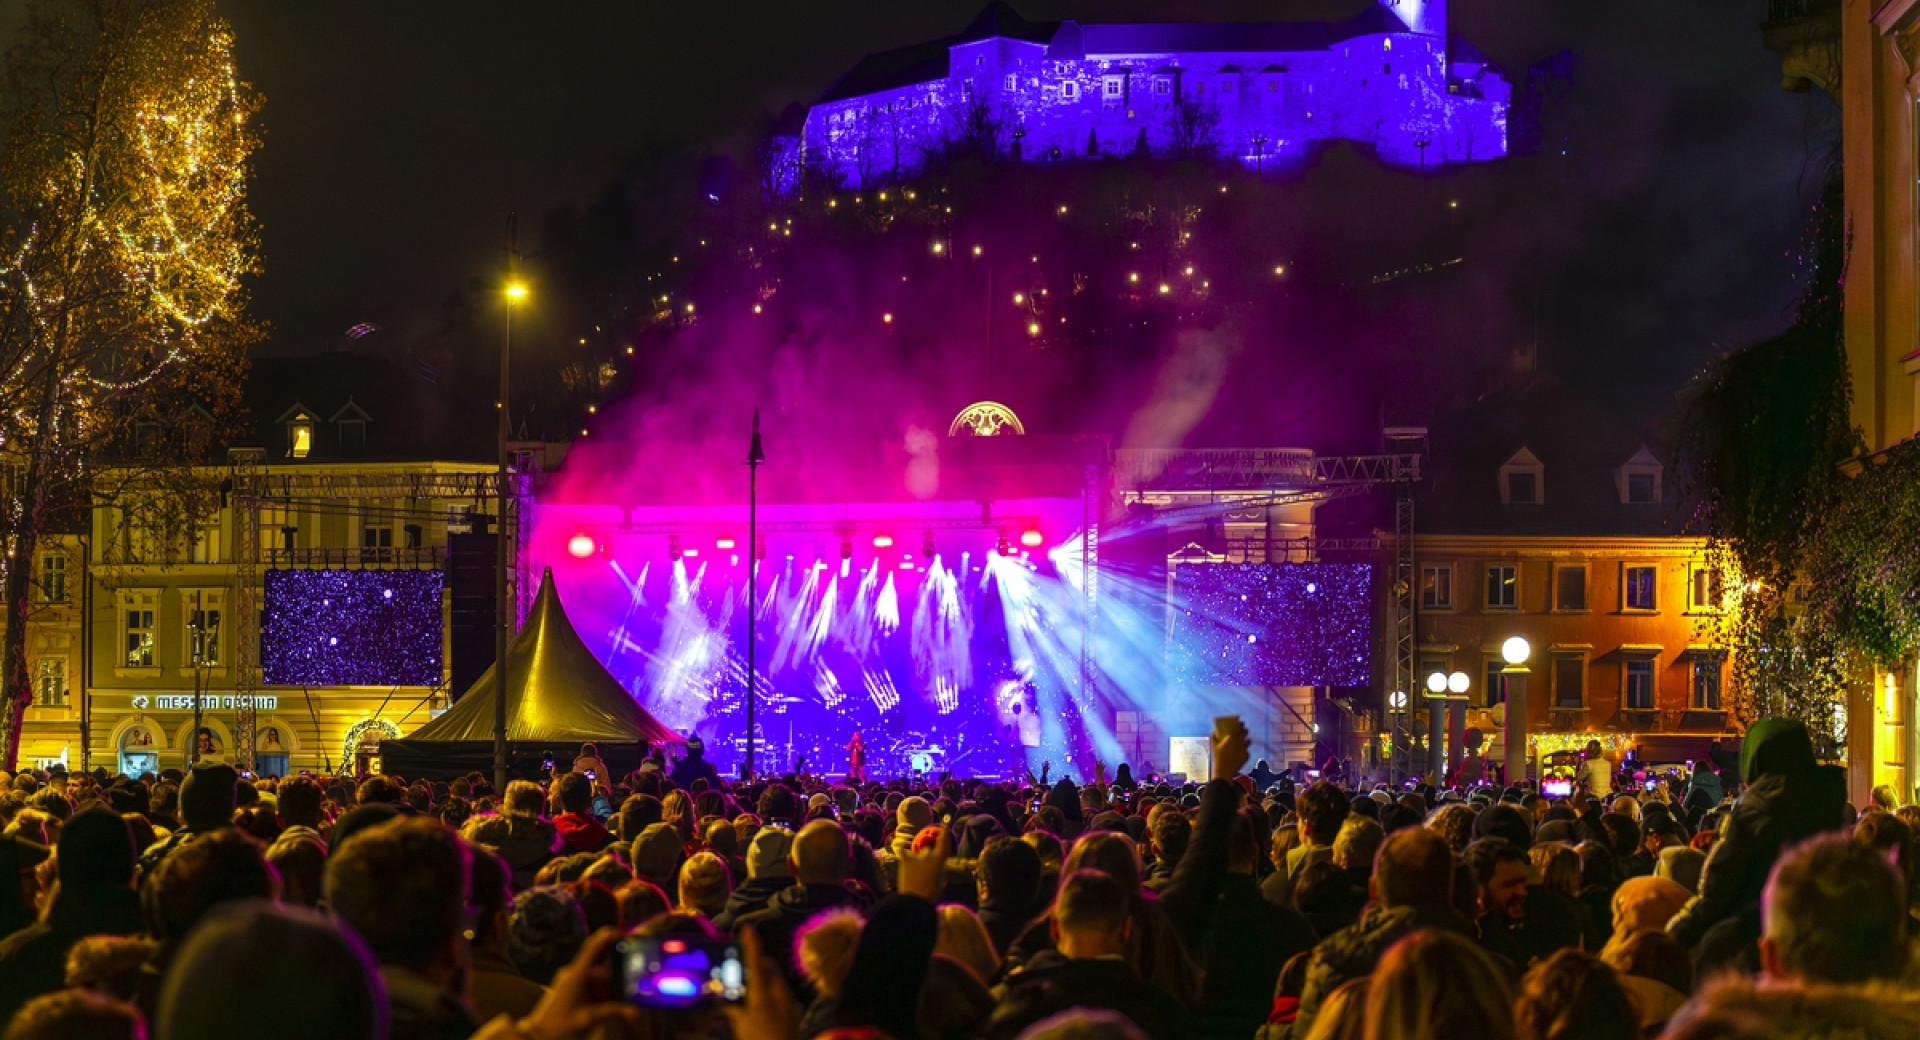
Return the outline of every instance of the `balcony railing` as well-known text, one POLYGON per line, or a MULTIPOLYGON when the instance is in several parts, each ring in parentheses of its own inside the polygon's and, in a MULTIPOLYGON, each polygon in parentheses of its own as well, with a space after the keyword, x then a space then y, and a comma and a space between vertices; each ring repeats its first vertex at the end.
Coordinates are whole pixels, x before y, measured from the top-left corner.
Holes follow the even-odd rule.
POLYGON ((444 551, 437 547, 365 547, 359 548, 297 547, 293 548, 266 548, 261 553, 262 563, 269 567, 339 569, 368 568, 403 568, 426 569, 442 567, 444 560, 444 551))

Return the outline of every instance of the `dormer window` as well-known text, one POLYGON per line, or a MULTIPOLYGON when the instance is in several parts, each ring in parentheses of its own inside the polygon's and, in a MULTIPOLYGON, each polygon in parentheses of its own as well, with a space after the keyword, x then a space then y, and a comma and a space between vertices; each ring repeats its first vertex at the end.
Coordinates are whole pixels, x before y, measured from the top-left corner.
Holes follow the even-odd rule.
POLYGON ((1524 447, 1501 466, 1498 479, 1502 505, 1536 505, 1544 503, 1544 468, 1539 459, 1524 447))
POLYGON ((280 416, 278 421, 286 429, 287 445, 286 457, 296 459, 306 459, 314 449, 317 417, 302 405, 297 403, 280 416))
POLYGON ((347 403, 330 417, 330 421, 336 428, 340 453, 344 456, 357 456, 365 453, 367 442, 367 428, 372 418, 350 398, 347 403))
POLYGON ((1629 460, 1620 466, 1616 472, 1616 489, 1622 504, 1656 504, 1662 501, 1663 495, 1662 481, 1663 468, 1660 462, 1644 444, 1629 460))

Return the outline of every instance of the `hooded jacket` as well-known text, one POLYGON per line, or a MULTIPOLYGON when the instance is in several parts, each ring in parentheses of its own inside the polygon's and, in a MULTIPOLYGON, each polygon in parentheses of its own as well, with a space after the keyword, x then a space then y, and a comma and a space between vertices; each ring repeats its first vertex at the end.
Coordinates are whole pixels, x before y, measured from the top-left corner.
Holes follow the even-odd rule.
POLYGON ((793 886, 794 882, 790 875, 781 875, 750 878, 732 891, 722 912, 713 919, 714 927, 724 932, 731 932, 736 929, 740 920, 748 915, 765 909, 773 898, 786 889, 793 886))
POLYGON ((1920 1036, 1920 991, 1892 983, 1857 985, 1792 985, 1762 984, 1731 975, 1705 989, 1670 1020, 1669 1032, 1703 1020, 1722 1026, 1718 1029, 1706 1027, 1701 1035, 1767 1036, 1776 1040, 1812 1040, 1841 1037, 1851 1040, 1898 1040, 1920 1036))
POLYGON ((512 887, 516 892, 531 887, 538 870, 553 857, 562 844, 558 831, 552 821, 542 818, 512 817, 510 834, 499 844, 498 853, 507 863, 512 873, 512 887))
POLYGON ((1848 826, 1844 771, 1817 765, 1805 724, 1786 719, 1765 719, 1753 724, 1741 749, 1742 775, 1750 785, 1736 802, 1702 868, 1698 893, 1673 919, 1666 930, 1689 949, 1698 944, 1709 928, 1759 903, 1769 873, 1784 849, 1821 833, 1848 826))
POLYGON ((1371 974, 1387 949, 1395 942, 1414 931, 1425 928, 1445 929, 1473 940, 1477 936, 1473 925, 1449 907, 1435 906, 1385 907, 1377 904, 1366 909, 1358 923, 1325 939, 1313 952, 1302 991, 1293 1036, 1304 1037, 1310 1034, 1313 1019, 1328 996, 1344 982, 1371 974))

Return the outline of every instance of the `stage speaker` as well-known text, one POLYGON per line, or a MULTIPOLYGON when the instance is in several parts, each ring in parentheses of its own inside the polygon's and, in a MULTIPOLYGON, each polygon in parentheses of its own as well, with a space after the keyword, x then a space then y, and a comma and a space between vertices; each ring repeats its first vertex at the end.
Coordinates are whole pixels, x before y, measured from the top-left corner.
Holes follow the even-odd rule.
POLYGON ((492 533, 449 534, 446 573, 450 597, 449 652, 451 668, 451 694, 456 701, 495 663, 497 614, 496 539, 492 533))

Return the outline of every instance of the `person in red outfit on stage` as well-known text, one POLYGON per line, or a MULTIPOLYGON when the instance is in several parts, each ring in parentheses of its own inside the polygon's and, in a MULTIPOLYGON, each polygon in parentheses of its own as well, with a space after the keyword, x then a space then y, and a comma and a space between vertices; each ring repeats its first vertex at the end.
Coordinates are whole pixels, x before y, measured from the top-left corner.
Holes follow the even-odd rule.
POLYGON ((863 781, 867 779, 863 739, 859 731, 855 729, 848 745, 849 765, 847 776, 848 780, 859 780, 863 781))

